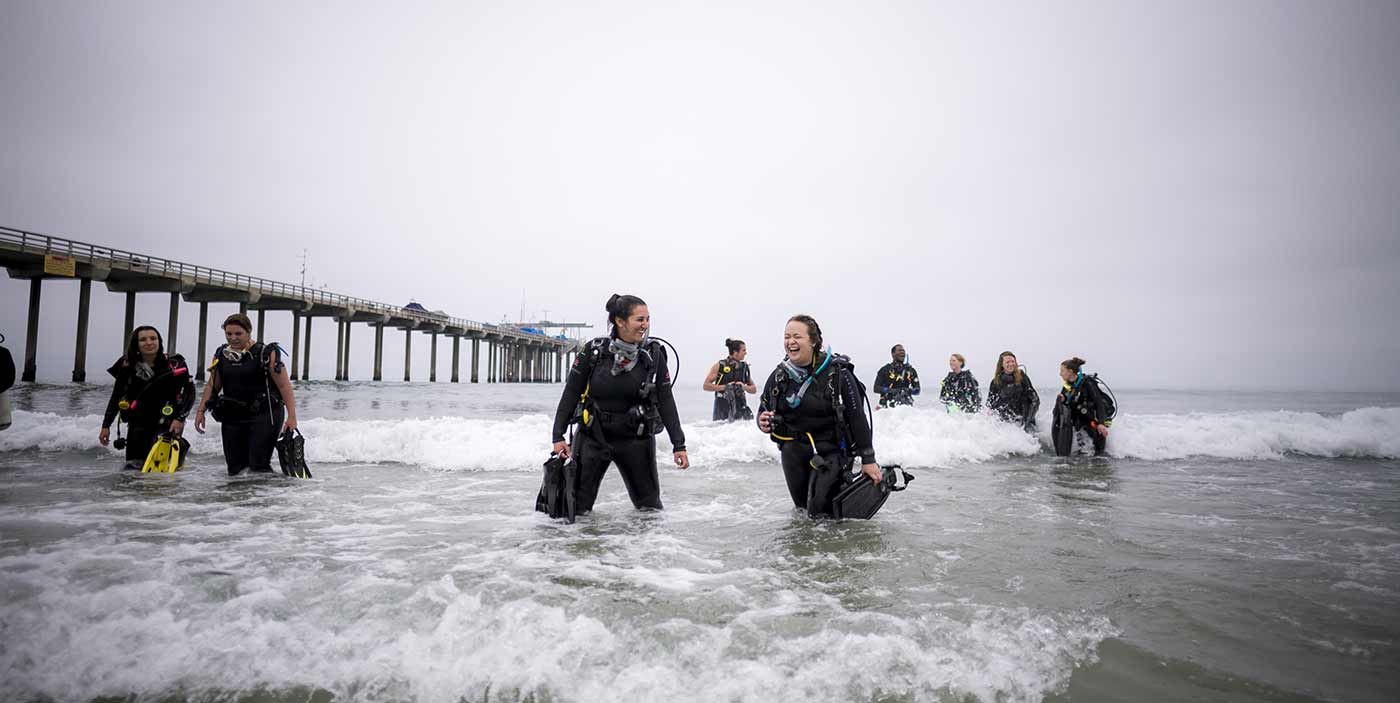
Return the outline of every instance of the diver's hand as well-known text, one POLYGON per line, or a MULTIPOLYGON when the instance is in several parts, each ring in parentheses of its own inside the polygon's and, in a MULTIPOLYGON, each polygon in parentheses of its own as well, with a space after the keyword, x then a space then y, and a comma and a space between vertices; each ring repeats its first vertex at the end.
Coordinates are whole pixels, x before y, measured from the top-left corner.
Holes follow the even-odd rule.
POLYGON ((195 421, 195 428, 198 434, 204 434, 206 421, 205 420, 204 410, 202 408, 196 412, 195 421))
POLYGON ((185 422, 178 420, 173 420, 170 425, 170 432, 175 435, 178 436, 182 435, 185 422))
POLYGON ((294 415, 286 418, 280 432, 283 433, 297 429, 297 420, 294 415))
POLYGON ((688 469, 690 465, 687 452, 684 450, 673 452, 673 458, 676 465, 683 470, 688 469))
POLYGON ((566 460, 570 457, 570 450, 568 444, 563 441, 553 442, 552 453, 566 460))
POLYGON ((765 433, 772 433, 771 419, 774 414, 772 411, 763 411, 758 414, 757 421, 758 425, 761 431, 765 433))
POLYGON ((1095 428, 1101 436, 1106 438, 1109 433, 1109 429, 1106 425, 1098 424, 1095 428))
POLYGON ((108 446, 110 437, 110 428, 104 427, 100 429, 99 438, 99 442, 101 446, 108 446))
POLYGON ((877 463, 868 463, 862 465, 861 469, 862 473, 868 477, 874 482, 878 484, 883 480, 883 474, 877 463))

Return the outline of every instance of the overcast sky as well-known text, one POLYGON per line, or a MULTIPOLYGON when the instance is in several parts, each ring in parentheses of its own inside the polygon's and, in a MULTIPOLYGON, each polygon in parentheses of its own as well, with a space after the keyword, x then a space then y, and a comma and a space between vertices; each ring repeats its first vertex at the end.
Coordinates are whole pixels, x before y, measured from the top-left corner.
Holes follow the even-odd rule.
MULTIPOLYGON (((942 375, 949 352, 963 352, 984 382, 1001 349, 1014 349, 1044 387, 1061 359, 1077 354, 1122 387, 1400 389, 1400 23, 1400 2, 1055 2, 1033 3, 579 2, 0 2, 0 223, 295 283, 305 248, 312 285, 396 304, 410 300, 484 322, 540 315, 602 324, 608 294, 631 291, 649 301, 656 332, 679 345, 690 381, 722 354, 725 336, 744 338, 759 369, 777 361, 785 318, 800 311, 817 316, 830 343, 869 376, 899 341, 926 377, 942 375)), ((65 381, 71 369, 76 283, 45 284, 39 375, 65 381)), ((122 297, 95 286, 90 379, 118 355, 122 297)), ((22 355, 28 283, 0 277, 0 328, 16 358, 22 355)), ((317 320, 315 374, 333 372, 334 324, 317 320)), ((353 338, 355 376, 368 376, 373 333, 358 325, 353 338)), ((142 296, 139 320, 166 327, 167 296, 142 296)), ((390 335, 386 378, 401 376, 402 334, 390 335)), ((270 312, 265 338, 288 340, 290 315, 270 312)), ((180 347, 192 355, 196 306, 184 306, 180 347)), ((427 339, 415 337, 416 377, 426 379, 427 339)))

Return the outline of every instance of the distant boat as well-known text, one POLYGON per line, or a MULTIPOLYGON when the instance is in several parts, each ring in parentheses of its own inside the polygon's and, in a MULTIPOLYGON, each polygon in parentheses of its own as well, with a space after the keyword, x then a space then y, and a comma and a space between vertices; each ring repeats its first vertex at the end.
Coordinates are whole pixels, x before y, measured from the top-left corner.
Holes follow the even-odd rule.
POLYGON ((402 308, 406 311, 413 312, 421 315, 435 318, 446 319, 451 318, 448 314, 442 311, 431 311, 415 301, 411 301, 402 308))

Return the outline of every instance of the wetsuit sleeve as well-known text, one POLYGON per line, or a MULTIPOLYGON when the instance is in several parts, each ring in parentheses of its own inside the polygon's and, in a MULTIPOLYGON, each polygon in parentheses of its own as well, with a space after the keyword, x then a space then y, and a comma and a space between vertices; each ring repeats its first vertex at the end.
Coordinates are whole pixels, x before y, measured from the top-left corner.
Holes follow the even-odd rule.
POLYGON ((755 422, 757 425, 757 416, 763 412, 770 411, 774 409, 770 404, 769 400, 772 396, 772 390, 775 384, 774 374, 770 373, 767 377, 764 385, 760 394, 758 405, 758 413, 755 414, 755 422))
POLYGON ((865 414, 865 399, 851 373, 843 371, 841 375, 841 390, 844 412, 846 416, 846 423, 850 431, 853 444, 852 451, 860 457, 863 464, 877 463, 873 446, 873 432, 865 414))
POLYGON ((973 411, 980 409, 982 402, 981 394, 979 384, 977 380, 969 374, 971 389, 971 398, 973 411))
POLYGON ((944 402, 952 402, 952 389, 947 381, 949 380, 946 376, 940 384, 940 390, 939 399, 944 402))
POLYGON ((908 367, 910 378, 910 387, 912 395, 917 395, 921 392, 921 387, 917 372, 913 367, 908 367))
POLYGON ((552 430, 552 442, 564 441, 565 433, 579 401, 586 387, 592 371, 592 365, 586 352, 578 353, 566 379, 564 390, 556 410, 552 430))
POLYGON ((872 386, 873 389, 876 394, 883 397, 889 392, 889 386, 887 380, 891 365, 887 364, 878 370, 872 386))
POLYGON ((995 379, 989 383, 986 399, 987 408, 994 410, 999 410, 1002 405, 1000 387, 995 379))
POLYGON ((673 452, 685 451, 685 439, 673 393, 673 386, 668 367, 668 358, 665 350, 661 349, 658 355, 657 384, 656 388, 658 407, 662 420, 672 444, 673 452))
POLYGON ((104 413, 102 424, 103 429, 111 426, 116 418, 119 411, 118 403, 120 402, 126 388, 128 375, 123 373, 115 373, 116 378, 110 398, 104 413))

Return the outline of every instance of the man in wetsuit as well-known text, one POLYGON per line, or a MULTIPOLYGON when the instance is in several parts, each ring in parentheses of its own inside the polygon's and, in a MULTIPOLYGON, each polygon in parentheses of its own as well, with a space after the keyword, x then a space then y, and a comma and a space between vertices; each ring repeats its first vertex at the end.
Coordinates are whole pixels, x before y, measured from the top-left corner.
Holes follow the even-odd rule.
POLYGON ((907 355, 903 345, 897 344, 891 348, 892 362, 881 367, 876 375, 873 387, 880 398, 880 407, 889 407, 897 405, 913 405, 913 396, 920 394, 921 389, 917 371, 906 363, 907 355))

